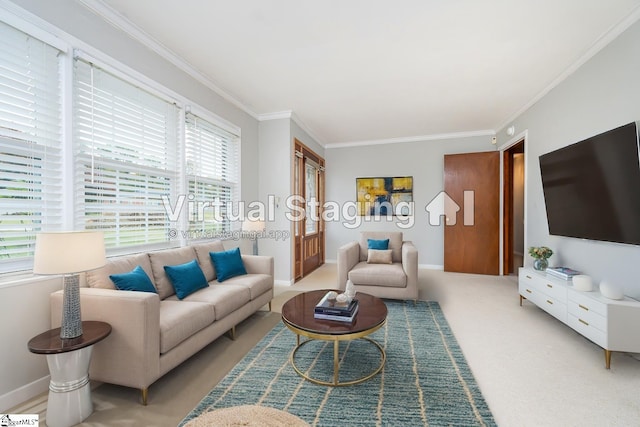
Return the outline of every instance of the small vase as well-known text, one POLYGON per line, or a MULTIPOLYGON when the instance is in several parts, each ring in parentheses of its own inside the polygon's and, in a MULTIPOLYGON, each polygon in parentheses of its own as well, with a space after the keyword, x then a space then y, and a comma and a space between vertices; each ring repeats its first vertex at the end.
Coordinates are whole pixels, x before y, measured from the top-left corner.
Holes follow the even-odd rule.
POLYGON ((548 260, 545 258, 534 259, 533 267, 535 270, 542 271, 546 270, 548 266, 548 260))

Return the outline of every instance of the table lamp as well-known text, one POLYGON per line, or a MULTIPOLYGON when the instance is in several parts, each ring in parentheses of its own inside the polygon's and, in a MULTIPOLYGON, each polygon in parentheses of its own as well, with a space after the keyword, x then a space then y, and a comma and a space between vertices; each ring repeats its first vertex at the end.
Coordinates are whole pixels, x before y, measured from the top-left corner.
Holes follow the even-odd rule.
POLYGON ((253 220, 247 219, 242 222, 242 231, 250 234, 250 237, 253 241, 253 255, 258 255, 258 249, 257 234, 264 231, 266 225, 264 220, 260 219, 253 220))
POLYGON ((79 280, 78 273, 95 269, 104 266, 106 262, 103 232, 90 231, 74 231, 70 232, 47 232, 36 234, 33 273, 40 275, 63 275, 63 309, 60 335, 61 339, 75 338, 82 335, 82 329, 80 303, 79 280))

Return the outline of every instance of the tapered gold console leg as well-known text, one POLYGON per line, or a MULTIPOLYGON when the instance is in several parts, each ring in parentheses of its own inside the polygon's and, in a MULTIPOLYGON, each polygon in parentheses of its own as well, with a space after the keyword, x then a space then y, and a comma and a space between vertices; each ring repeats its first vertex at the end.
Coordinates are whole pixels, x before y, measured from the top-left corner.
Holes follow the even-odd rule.
POLYGON ((147 405, 148 393, 148 388, 144 388, 142 389, 141 390, 142 403, 145 407, 147 405))
POLYGON ((604 348, 605 356, 605 365, 606 369, 610 369, 611 359, 612 351, 605 349, 604 348))
POLYGON ((523 300, 526 298, 521 295, 519 295, 519 305, 522 306, 523 300))

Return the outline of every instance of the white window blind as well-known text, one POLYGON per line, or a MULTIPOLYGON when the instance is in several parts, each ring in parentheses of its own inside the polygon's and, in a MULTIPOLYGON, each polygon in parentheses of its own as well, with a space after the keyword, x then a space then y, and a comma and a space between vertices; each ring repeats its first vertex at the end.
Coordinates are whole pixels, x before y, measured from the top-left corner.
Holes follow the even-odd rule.
POLYGON ((107 248, 121 248, 152 245, 165 246, 172 244, 169 234, 171 224, 162 200, 163 195, 175 200, 178 186, 178 107, 169 102, 80 59, 76 59, 74 69, 74 151, 76 196, 75 205, 77 228, 99 229, 105 232, 105 244, 107 248))
POLYGON ((233 222, 229 220, 227 208, 237 209, 237 202, 239 198, 239 136, 227 131, 211 122, 191 113, 187 113, 185 126, 186 152, 186 166, 189 194, 193 195, 194 203, 190 204, 189 219, 189 229, 195 238, 201 232, 203 237, 231 230, 233 222))
POLYGON ((62 228, 62 155, 61 78, 59 55, 60 51, 0 21, 0 272, 30 268, 36 232, 56 230, 62 228))

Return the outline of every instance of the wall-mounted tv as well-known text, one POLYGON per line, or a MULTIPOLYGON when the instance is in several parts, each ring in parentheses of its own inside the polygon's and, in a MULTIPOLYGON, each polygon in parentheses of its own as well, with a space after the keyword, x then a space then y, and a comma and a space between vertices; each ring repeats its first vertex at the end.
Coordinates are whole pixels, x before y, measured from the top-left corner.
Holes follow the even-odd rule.
POLYGON ((613 242, 640 245, 640 161, 637 123, 631 123, 540 156, 539 158, 547 217, 550 234, 554 235, 613 242))

